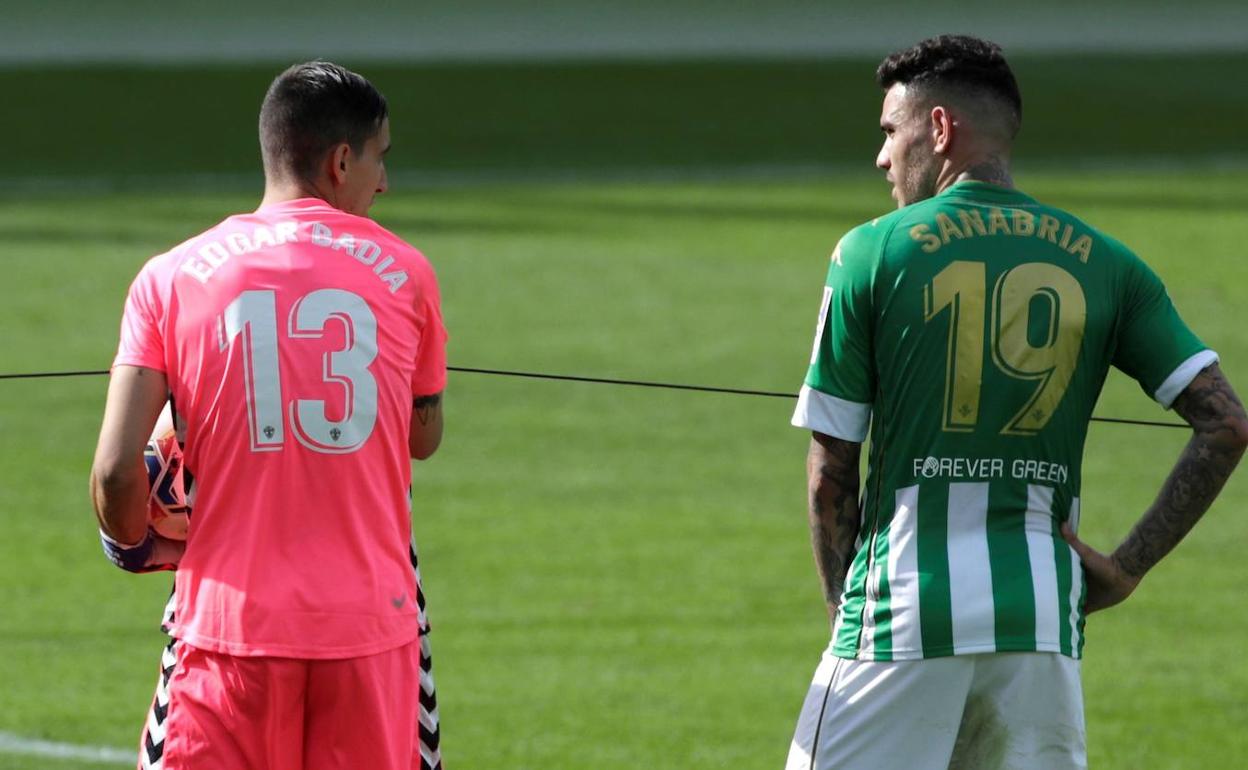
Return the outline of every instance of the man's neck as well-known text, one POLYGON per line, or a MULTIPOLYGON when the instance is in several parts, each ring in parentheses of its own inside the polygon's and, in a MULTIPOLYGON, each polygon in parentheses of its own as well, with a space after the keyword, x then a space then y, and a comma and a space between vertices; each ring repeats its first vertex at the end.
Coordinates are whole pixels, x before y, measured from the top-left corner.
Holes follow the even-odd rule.
POLYGON ((262 207, 305 198, 317 198, 323 200, 333 206, 333 201, 324 193, 317 189, 315 185, 300 181, 274 180, 266 179, 265 191, 260 206, 262 207))
POLYGON ((1014 186, 1009 167, 1008 158, 994 155, 981 157, 957 166, 950 165, 942 172, 937 184, 937 191, 941 192, 955 184, 966 181, 976 181, 1009 188, 1014 186))

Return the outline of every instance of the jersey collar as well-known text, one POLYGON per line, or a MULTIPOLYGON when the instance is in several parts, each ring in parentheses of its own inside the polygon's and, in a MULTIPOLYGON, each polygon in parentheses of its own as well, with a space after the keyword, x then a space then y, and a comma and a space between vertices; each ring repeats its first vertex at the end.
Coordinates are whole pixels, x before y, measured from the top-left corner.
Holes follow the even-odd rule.
POLYGON ((965 198, 976 200, 986 200, 1005 202, 1035 203, 1034 199, 1017 189, 975 180, 966 180, 955 183, 940 193, 938 197, 947 196, 965 198))
POLYGON ((314 197, 307 197, 283 201, 262 206, 257 209, 257 212, 263 211, 282 210, 308 210, 320 208, 334 209, 329 203, 322 199, 314 197))

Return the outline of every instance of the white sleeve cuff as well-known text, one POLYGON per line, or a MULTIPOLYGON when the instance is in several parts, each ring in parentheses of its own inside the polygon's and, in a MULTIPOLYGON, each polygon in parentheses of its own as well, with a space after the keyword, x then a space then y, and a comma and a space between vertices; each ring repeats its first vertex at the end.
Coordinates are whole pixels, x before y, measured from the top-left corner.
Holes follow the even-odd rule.
POLYGON ((795 427, 804 428, 843 440, 859 443, 865 442, 871 415, 871 405, 845 400, 803 385, 791 423, 795 427))
POLYGON ((1172 372, 1155 392, 1154 397, 1164 408, 1169 409, 1176 398, 1192 381, 1202 370, 1219 360, 1218 354, 1211 350, 1204 350, 1187 359, 1172 372))

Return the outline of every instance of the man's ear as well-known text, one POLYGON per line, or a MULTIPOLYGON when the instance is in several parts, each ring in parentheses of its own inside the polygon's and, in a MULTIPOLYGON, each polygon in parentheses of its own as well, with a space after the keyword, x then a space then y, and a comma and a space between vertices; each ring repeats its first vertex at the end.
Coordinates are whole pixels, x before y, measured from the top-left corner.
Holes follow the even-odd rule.
POLYGON ((350 145, 344 142, 335 146, 329 156, 328 163, 328 170, 331 181, 337 186, 345 184, 349 166, 353 160, 350 145))
POLYGON ((929 114, 931 136, 933 141, 933 150, 938 154, 947 154, 952 147, 957 126, 954 117, 948 108, 939 105, 932 108, 929 114))

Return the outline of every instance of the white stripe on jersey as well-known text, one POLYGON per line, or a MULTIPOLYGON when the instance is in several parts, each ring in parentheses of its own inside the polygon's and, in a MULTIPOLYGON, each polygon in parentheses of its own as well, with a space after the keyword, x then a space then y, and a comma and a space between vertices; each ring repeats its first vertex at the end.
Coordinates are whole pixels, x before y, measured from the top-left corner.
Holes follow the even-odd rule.
POLYGON ((967 483, 956 482, 949 485, 947 548, 950 578, 952 636, 955 654, 961 654, 986 651, 985 642, 995 639, 993 592, 987 533, 988 482, 967 483))
POLYGON ((893 652, 911 653, 922 650, 917 542, 917 513, 919 485, 897 489, 895 511, 889 526, 888 575, 891 615, 891 645, 893 652))
MULTIPOLYGON (((1071 652, 1074 657, 1079 657, 1079 636, 1078 623, 1080 616, 1079 602, 1081 597, 1083 585, 1083 574, 1081 562, 1075 550, 1069 546, 1065 549, 1068 551, 1071 564, 1071 585, 1069 601, 1070 615, 1069 619, 1071 652)), ((1071 528, 1077 530, 1080 514, 1080 498, 1076 497, 1072 500, 1069 520, 1071 528)))
POLYGON ((875 539, 870 537, 866 546, 874 551, 869 555, 867 573, 865 580, 864 592, 865 598, 861 626, 861 634, 859 648, 859 657, 863 659, 872 659, 875 654, 875 636, 877 628, 875 622, 875 615, 877 608, 877 600, 879 593, 879 585, 880 565, 874 553, 875 539))
POLYGON ((1052 487, 1028 484, 1027 510, 1025 517, 1025 533, 1030 564, 1035 606, 1035 635, 1037 651, 1061 652, 1060 639, 1059 602, 1057 591, 1056 557, 1052 532, 1052 508, 1054 491, 1052 487))

